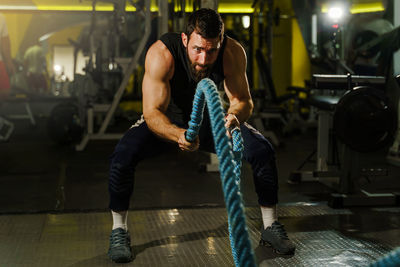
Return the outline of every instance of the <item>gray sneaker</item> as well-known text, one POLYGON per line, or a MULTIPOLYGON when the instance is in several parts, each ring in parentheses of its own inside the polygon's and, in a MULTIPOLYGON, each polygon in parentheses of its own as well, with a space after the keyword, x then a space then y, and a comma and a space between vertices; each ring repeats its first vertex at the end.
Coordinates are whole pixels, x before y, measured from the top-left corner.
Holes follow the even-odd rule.
POLYGON ((281 254, 286 254, 284 255, 293 254, 295 251, 295 246, 289 239, 283 225, 281 224, 277 221, 275 221, 271 226, 262 231, 261 236, 260 245, 266 246, 270 246, 274 249, 276 253, 281 254))
POLYGON ((112 231, 110 237, 110 246, 108 251, 108 255, 112 261, 116 262, 117 263, 124 263, 132 261, 134 257, 133 256, 131 248, 131 243, 129 232, 125 230, 122 228, 117 228, 113 230, 112 231))

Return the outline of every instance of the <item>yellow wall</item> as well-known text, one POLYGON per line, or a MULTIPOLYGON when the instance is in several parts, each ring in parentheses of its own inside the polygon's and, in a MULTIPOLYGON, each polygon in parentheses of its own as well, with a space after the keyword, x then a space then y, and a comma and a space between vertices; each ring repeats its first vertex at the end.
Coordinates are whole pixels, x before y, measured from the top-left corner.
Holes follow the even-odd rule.
POLYGON ((12 57, 16 57, 18 51, 27 29, 30 23, 32 18, 32 14, 20 13, 4 13, 4 15, 6 19, 7 24, 9 33, 11 45, 11 49, 12 57))
POLYGON ((48 39, 48 43, 49 47, 51 47, 55 45, 70 45, 68 39, 71 39, 75 41, 78 37, 81 31, 82 31, 83 25, 76 25, 69 27, 57 32, 52 34, 50 38, 48 39))
POLYGON ((307 51, 307 48, 305 47, 305 43, 300 30, 299 25, 296 19, 292 19, 292 55, 291 78, 291 85, 301 87, 305 87, 305 80, 311 78, 311 65, 307 51))
POLYGON ((311 66, 304 40, 297 20, 290 0, 283 0, 281 1, 276 1, 276 7, 279 7, 281 11, 281 15, 284 15, 288 18, 280 18, 280 26, 274 26, 273 53, 273 78, 278 95, 286 93, 286 88, 289 86, 296 86, 305 87, 305 80, 310 78, 311 74, 311 66))
MULTIPOLYGON (((14 13, 8 12, 4 14, 8 28, 10 39, 11 45, 11 49, 12 57, 14 58, 17 56, 21 43, 23 40, 32 18, 32 14, 26 13, 14 13)), ((67 28, 58 32, 52 34, 48 41, 49 48, 49 52, 46 56, 47 60, 47 63, 51 62, 52 57, 53 45, 69 45, 68 38, 75 40, 79 35, 83 27, 82 25, 76 25, 67 28)), ((21 51, 22 54, 19 55, 22 59, 24 51, 21 51)), ((50 66, 50 64, 47 65, 50 66)))
MULTIPOLYGON (((292 40, 291 29, 292 25, 290 19, 281 19, 278 26, 273 26, 272 58, 272 77, 275 86, 276 92, 278 96, 282 94, 286 93, 286 88, 291 85, 291 60, 292 50, 291 44, 292 40)), ((283 1, 276 1, 283 14, 287 14, 291 11, 285 5, 288 0, 283 1)))
MULTIPOLYGON (((278 7, 281 11, 281 15, 285 15, 288 18, 281 18, 278 25, 273 25, 272 59, 272 76, 277 94, 278 96, 286 93, 286 88, 289 86, 299 86, 303 87, 305 85, 304 80, 310 78, 311 67, 308 55, 300 29, 292 7, 291 0, 283 0, 279 1, 275 1, 274 9, 278 7)), ((258 70, 255 60, 254 61, 254 74, 255 88, 260 88, 258 70)), ((256 33, 254 37, 254 49, 258 49, 258 37, 257 18, 254 21, 254 32, 256 33)), ((266 43, 264 42, 263 51, 266 58, 267 53, 266 43)), ((266 17, 264 20, 264 31, 267 24, 266 17)))

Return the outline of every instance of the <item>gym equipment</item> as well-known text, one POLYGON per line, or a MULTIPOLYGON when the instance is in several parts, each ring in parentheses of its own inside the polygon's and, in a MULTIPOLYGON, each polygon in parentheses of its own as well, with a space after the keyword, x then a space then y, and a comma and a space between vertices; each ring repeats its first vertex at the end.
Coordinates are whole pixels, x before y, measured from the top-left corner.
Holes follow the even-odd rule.
POLYGON ((83 133, 83 128, 80 121, 79 108, 75 103, 72 102, 58 103, 52 110, 47 123, 47 131, 49 135, 52 140, 59 144, 74 144, 80 141, 82 137, 83 133))
MULTIPOLYGON (((256 29, 257 41, 257 47, 256 51, 250 53, 249 60, 255 58, 258 68, 258 72, 261 83, 260 88, 254 88, 252 92, 255 107, 251 122, 254 126, 276 146, 280 146, 280 142, 277 131, 285 134, 291 132, 295 129, 300 129, 304 131, 305 129, 316 125, 316 121, 312 120, 313 116, 301 117, 301 112, 303 104, 299 96, 301 92, 308 93, 305 88, 290 86, 286 88, 286 93, 277 96, 276 89, 272 77, 273 39, 274 25, 279 25, 282 19, 292 19, 292 16, 282 14, 279 8, 284 6, 273 0, 253 0, 252 7, 255 11, 253 19, 258 24, 256 29), (263 53, 264 49, 266 53, 263 53)), ((250 62, 249 67, 255 65, 250 62)))
POLYGON ((215 150, 219 160, 222 186, 226 205, 228 213, 228 219, 232 253, 236 266, 256 266, 247 228, 245 219, 244 208, 239 188, 240 180, 241 158, 242 158, 243 142, 238 128, 232 130, 233 150, 226 134, 226 129, 224 125, 224 114, 221 101, 218 92, 217 87, 212 80, 207 78, 200 81, 197 86, 193 104, 193 108, 186 136, 187 141, 193 141, 197 136, 201 126, 203 113, 206 100, 211 123, 215 146, 215 150))
POLYGON ((396 127, 396 114, 387 97, 382 90, 367 86, 359 86, 354 88, 343 96, 336 105, 333 117, 333 129, 338 139, 355 151, 362 152, 373 152, 392 143, 396 127))
MULTIPOLYGON (((357 36, 360 43, 358 45, 354 50, 354 55, 350 62, 355 65, 358 58, 368 59, 378 64, 376 73, 383 74, 387 74, 389 70, 388 67, 388 62, 391 62, 392 54, 400 48, 400 27, 394 28, 389 31, 388 27, 377 24, 373 30, 369 30, 361 33, 357 36), (385 32, 378 32, 376 27, 380 26, 380 31, 385 28, 385 32), (363 44, 362 41, 366 41, 363 44)), ((375 64, 369 63, 370 67, 375 64)))
POLYGON ((22 105, 24 111, 16 114, 8 114, 7 117, 12 120, 29 120, 29 121, 32 126, 36 126, 36 121, 30 105, 31 101, 31 99, 27 94, 21 93, 17 93, 10 96, 4 101, 5 105, 20 106, 22 105))
MULTIPOLYGON (((111 83, 118 86, 118 89, 114 92, 109 92, 105 94, 111 102, 91 98, 79 100, 82 104, 80 105, 83 109, 81 116, 85 118, 85 129, 83 137, 80 143, 76 145, 75 149, 78 151, 82 151, 90 140, 98 140, 117 139, 121 138, 123 134, 106 133, 106 130, 110 123, 118 106, 122 96, 129 81, 131 75, 138 65, 140 59, 150 35, 151 29, 151 19, 150 0, 144 0, 144 6, 135 5, 144 18, 144 31, 137 47, 134 55, 123 71, 122 77, 116 77, 113 72, 118 70, 118 64, 113 61, 106 64, 111 72, 107 84, 111 83), (94 131, 94 114, 105 115, 97 132, 94 131)), ((115 3, 117 10, 114 22, 121 27, 124 25, 119 25, 124 22, 123 17, 125 10, 125 1, 108 0, 107 2, 111 2, 115 3)), ((116 49, 115 54, 111 55, 113 60, 118 54, 120 50, 116 49)), ((89 71, 92 64, 94 62, 89 62, 89 71)), ((117 45, 119 44, 117 40, 118 38, 115 39, 117 45)), ((117 33, 124 32, 119 30, 118 29, 117 33)), ((90 48, 93 53, 93 49, 92 45, 90 48)), ((93 44, 93 40, 89 43, 93 44)), ((115 48, 119 48, 116 44, 115 48)), ((90 79, 93 79, 92 74, 90 79)))
MULTIPOLYGON (((389 150, 387 157, 387 161, 392 164, 398 166, 400 166, 400 100, 397 109, 398 107, 398 127, 395 136, 396 136, 394 141, 389 150)), ((397 75, 396 78, 398 85, 399 87, 400 85, 400 75, 397 75)))
POLYGON ((8 141, 10 137, 14 130, 14 124, 11 122, 0 116, 0 141, 8 141))
POLYGON ((7 114, 6 117, 11 120, 29 120, 31 126, 36 126, 36 121, 33 113, 31 107, 32 98, 36 98, 34 97, 39 95, 34 93, 33 93, 28 90, 29 86, 23 73, 21 68, 17 68, 17 72, 11 79, 11 90, 10 95, 3 101, 4 107, 11 106, 14 111, 7 114), (18 113, 16 110, 18 106, 18 113))
MULTIPOLYGON (((124 133, 105 133, 113 118, 132 75, 139 65, 140 60, 149 38, 151 31, 151 21, 150 0, 90 0, 92 4, 92 16, 90 26, 83 30, 77 41, 69 40, 74 49, 74 81, 58 85, 63 86, 68 85, 68 103, 72 101, 78 106, 79 119, 83 132, 81 140, 76 144, 75 149, 79 151, 83 150, 89 141, 95 139, 120 139, 124 133), (83 55, 89 57, 84 68, 84 75, 76 74, 76 67, 77 55, 80 50, 83 55), (98 12, 95 5, 99 2, 108 2, 113 4, 114 8, 112 14, 98 12), (126 13, 126 5, 128 1, 136 8, 135 13, 126 13), (133 26, 128 28, 128 24, 133 26)), ((60 134, 55 134, 57 141, 60 134)), ((69 124, 68 119, 63 124, 69 124)), ((55 136, 51 131, 50 136, 55 136)), ((75 141, 76 137, 70 137, 75 141)), ((50 125, 55 122, 50 121, 50 125)))
POLYGON ((258 65, 260 77, 263 84, 263 88, 253 91, 254 99, 256 103, 255 106, 258 107, 255 111, 252 120, 258 130, 265 136, 271 139, 274 145, 279 146, 280 142, 275 133, 271 130, 266 130, 263 121, 266 121, 267 126, 274 119, 279 121, 283 127, 283 132, 287 133, 296 128, 300 128, 303 130, 308 127, 316 125, 313 121, 304 119, 300 116, 300 106, 306 104, 300 97, 300 93, 308 94, 310 92, 304 88, 292 86, 286 88, 287 93, 279 96, 276 95, 276 91, 269 66, 267 63, 261 50, 257 48, 256 53, 256 60, 258 65))
MULTIPOLYGON (((318 108, 318 126, 317 159, 316 170, 308 172, 299 171, 305 165, 304 161, 297 170, 292 172, 288 182, 293 183, 304 181, 318 181, 323 182, 324 178, 334 178, 337 182, 337 194, 332 194, 328 204, 335 208, 347 206, 399 205, 400 196, 396 193, 390 193, 378 194, 370 193, 358 187, 358 178, 368 176, 387 176, 387 170, 380 168, 361 168, 359 160, 360 152, 370 152, 382 148, 392 140, 396 125, 395 114, 382 90, 386 84, 385 78, 378 76, 327 75, 314 74, 312 82, 316 91, 320 91, 320 95, 310 96, 309 103, 318 108), (337 165, 336 169, 328 168, 328 162, 332 157, 329 152, 335 149, 337 145, 332 145, 336 139, 330 139, 330 129, 333 133, 337 133, 338 140, 344 142, 339 145, 340 150, 333 156, 339 158, 338 154, 341 152, 341 166, 337 165), (383 127, 378 130, 374 127, 383 127)), ((313 156, 311 154, 306 161, 313 156)))

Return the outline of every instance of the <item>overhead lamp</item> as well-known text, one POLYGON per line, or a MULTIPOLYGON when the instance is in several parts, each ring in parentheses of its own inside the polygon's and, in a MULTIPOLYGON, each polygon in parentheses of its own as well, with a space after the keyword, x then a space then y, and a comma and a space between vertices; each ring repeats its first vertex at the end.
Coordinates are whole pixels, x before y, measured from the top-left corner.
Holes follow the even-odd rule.
POLYGON ((249 15, 246 15, 242 16, 242 24, 245 29, 248 29, 250 26, 250 17, 249 15))
POLYGON ((61 65, 55 64, 53 68, 54 72, 57 74, 61 74, 63 69, 63 67, 61 65))
POLYGON ((333 6, 328 9, 328 15, 330 19, 334 21, 338 21, 341 20, 344 14, 344 11, 342 6, 333 6))
POLYGON ((335 3, 323 3, 322 5, 321 12, 324 13, 328 13, 330 7, 336 6, 338 3, 341 4, 347 8, 351 14, 364 13, 376 12, 380 12, 385 11, 385 8, 382 2, 383 1, 379 1, 364 3, 352 3, 351 6, 349 4, 345 5, 343 1, 341 2, 336 1, 335 3))

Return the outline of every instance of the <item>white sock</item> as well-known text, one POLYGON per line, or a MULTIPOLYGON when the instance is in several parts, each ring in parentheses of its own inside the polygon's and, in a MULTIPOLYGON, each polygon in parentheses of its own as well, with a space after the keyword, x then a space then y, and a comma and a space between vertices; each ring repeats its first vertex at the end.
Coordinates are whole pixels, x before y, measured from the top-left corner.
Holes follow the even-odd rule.
POLYGON ((273 222, 277 221, 277 212, 276 205, 271 206, 267 207, 261 206, 261 211, 264 228, 265 229, 270 226, 271 226, 273 222))
POLYGON ((113 220, 113 225, 112 230, 116 229, 117 228, 123 228, 124 230, 128 230, 127 223, 128 211, 116 211, 118 212, 111 211, 113 220))

